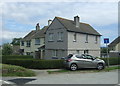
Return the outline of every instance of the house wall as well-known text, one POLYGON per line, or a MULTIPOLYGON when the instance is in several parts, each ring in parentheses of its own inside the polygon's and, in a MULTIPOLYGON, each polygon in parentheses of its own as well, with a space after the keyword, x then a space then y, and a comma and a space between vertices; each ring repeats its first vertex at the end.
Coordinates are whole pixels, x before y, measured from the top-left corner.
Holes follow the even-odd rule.
POLYGON ((57 58, 60 58, 66 56, 67 52, 66 50, 67 48, 67 32, 63 25, 62 25, 56 18, 50 26, 46 33, 45 38, 45 59, 50 59, 54 56, 53 55, 54 50, 57 50, 57 58), (58 32, 63 32, 63 41, 58 41, 58 32), (53 40, 51 43, 49 40, 49 33, 53 33, 54 35, 53 40))
POLYGON ((44 43, 44 38, 40 38, 40 45, 35 45, 35 39, 32 39, 31 42, 31 46, 30 47, 26 47, 26 41, 24 41, 24 46, 21 46, 21 42, 20 45, 20 49, 24 49, 24 53, 22 54, 27 55, 27 54, 25 53, 30 52, 32 56, 36 50, 37 51, 39 47, 43 45, 45 42, 44 43))
POLYGON ((120 53, 120 43, 118 43, 115 47, 115 51, 119 51, 120 53))
POLYGON ((90 50, 88 51, 89 53, 87 54, 90 54, 94 56, 100 57, 100 36, 98 36, 98 40, 96 44, 95 40, 95 36, 93 35, 88 35, 88 43, 86 43, 86 34, 76 33, 76 37, 76 42, 74 42, 74 35, 75 33, 73 32, 68 32, 68 41, 69 39, 68 44, 68 54, 71 53, 78 53, 77 49, 78 51, 79 49, 79 54, 83 54, 84 52, 84 50, 90 50))

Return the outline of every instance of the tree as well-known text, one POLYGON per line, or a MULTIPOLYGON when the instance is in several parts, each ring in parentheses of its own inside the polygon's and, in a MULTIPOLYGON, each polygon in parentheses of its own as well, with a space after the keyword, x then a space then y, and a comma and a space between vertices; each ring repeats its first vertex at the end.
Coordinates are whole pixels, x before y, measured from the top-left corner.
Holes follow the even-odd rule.
POLYGON ((2 55, 11 55, 13 51, 12 47, 9 43, 5 43, 4 45, 3 43, 2 50, 2 55))
POLYGON ((20 45, 20 40, 23 38, 13 38, 12 42, 10 43, 13 45, 20 45))

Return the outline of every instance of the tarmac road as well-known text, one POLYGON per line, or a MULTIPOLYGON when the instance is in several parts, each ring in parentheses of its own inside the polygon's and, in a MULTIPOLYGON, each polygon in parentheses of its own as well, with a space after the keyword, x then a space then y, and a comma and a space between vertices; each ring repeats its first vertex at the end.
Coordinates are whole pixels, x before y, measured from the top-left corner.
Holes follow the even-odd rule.
POLYGON ((78 73, 80 72, 76 73, 64 73, 54 74, 50 74, 46 75, 48 74, 38 75, 36 79, 36 80, 26 83, 29 84, 117 84, 118 82, 118 70, 112 70, 114 71, 106 72, 102 72, 86 73, 78 73))
POLYGON ((118 70, 114 70, 109 72, 101 72, 85 73, 75 72, 69 73, 65 73, 51 74, 47 74, 45 70, 44 71, 40 70, 34 70, 36 71, 38 75, 35 77, 29 77, 31 78, 27 77, 3 77, 3 80, 12 82, 13 83, 20 84, 24 85, 22 84, 117 84, 118 82, 118 70))

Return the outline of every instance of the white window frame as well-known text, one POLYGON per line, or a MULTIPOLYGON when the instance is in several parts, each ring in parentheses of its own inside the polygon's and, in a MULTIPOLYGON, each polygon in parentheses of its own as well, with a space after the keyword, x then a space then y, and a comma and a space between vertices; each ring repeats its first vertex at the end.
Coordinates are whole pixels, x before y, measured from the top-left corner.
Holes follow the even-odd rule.
POLYGON ((21 41, 21 46, 24 46, 24 41, 21 41))
POLYGON ((73 42, 76 42, 77 38, 77 33, 74 33, 73 38, 73 42))
POLYGON ((57 50, 53 50, 53 55, 51 56, 56 57, 57 57, 57 50))
POLYGON ((31 47, 31 41, 26 41, 26 47, 31 47))
POLYGON ((85 43, 88 43, 88 36, 90 35, 86 34, 85 41, 85 43))
POLYGON ((54 34, 53 33, 49 33, 49 41, 53 41, 53 36, 54 34))
POLYGON ((63 32, 58 32, 58 41, 63 41, 63 32))
POLYGON ((98 41, 98 36, 95 36, 95 42, 97 45, 98 41))
POLYGON ((41 38, 35 38, 35 45, 40 45, 40 39, 41 38), (36 42, 38 42, 39 40, 39 43, 36 42))

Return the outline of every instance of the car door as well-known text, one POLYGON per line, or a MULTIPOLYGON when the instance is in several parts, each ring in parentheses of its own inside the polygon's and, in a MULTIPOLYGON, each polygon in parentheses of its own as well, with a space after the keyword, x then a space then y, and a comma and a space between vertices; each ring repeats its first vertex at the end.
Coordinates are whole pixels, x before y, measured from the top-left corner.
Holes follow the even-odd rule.
POLYGON ((87 68, 94 68, 94 60, 91 58, 94 58, 90 55, 86 55, 85 57, 86 57, 84 60, 84 67, 87 68))
POLYGON ((79 68, 84 68, 84 61, 83 57, 79 56, 81 55, 76 55, 76 62, 79 68))

